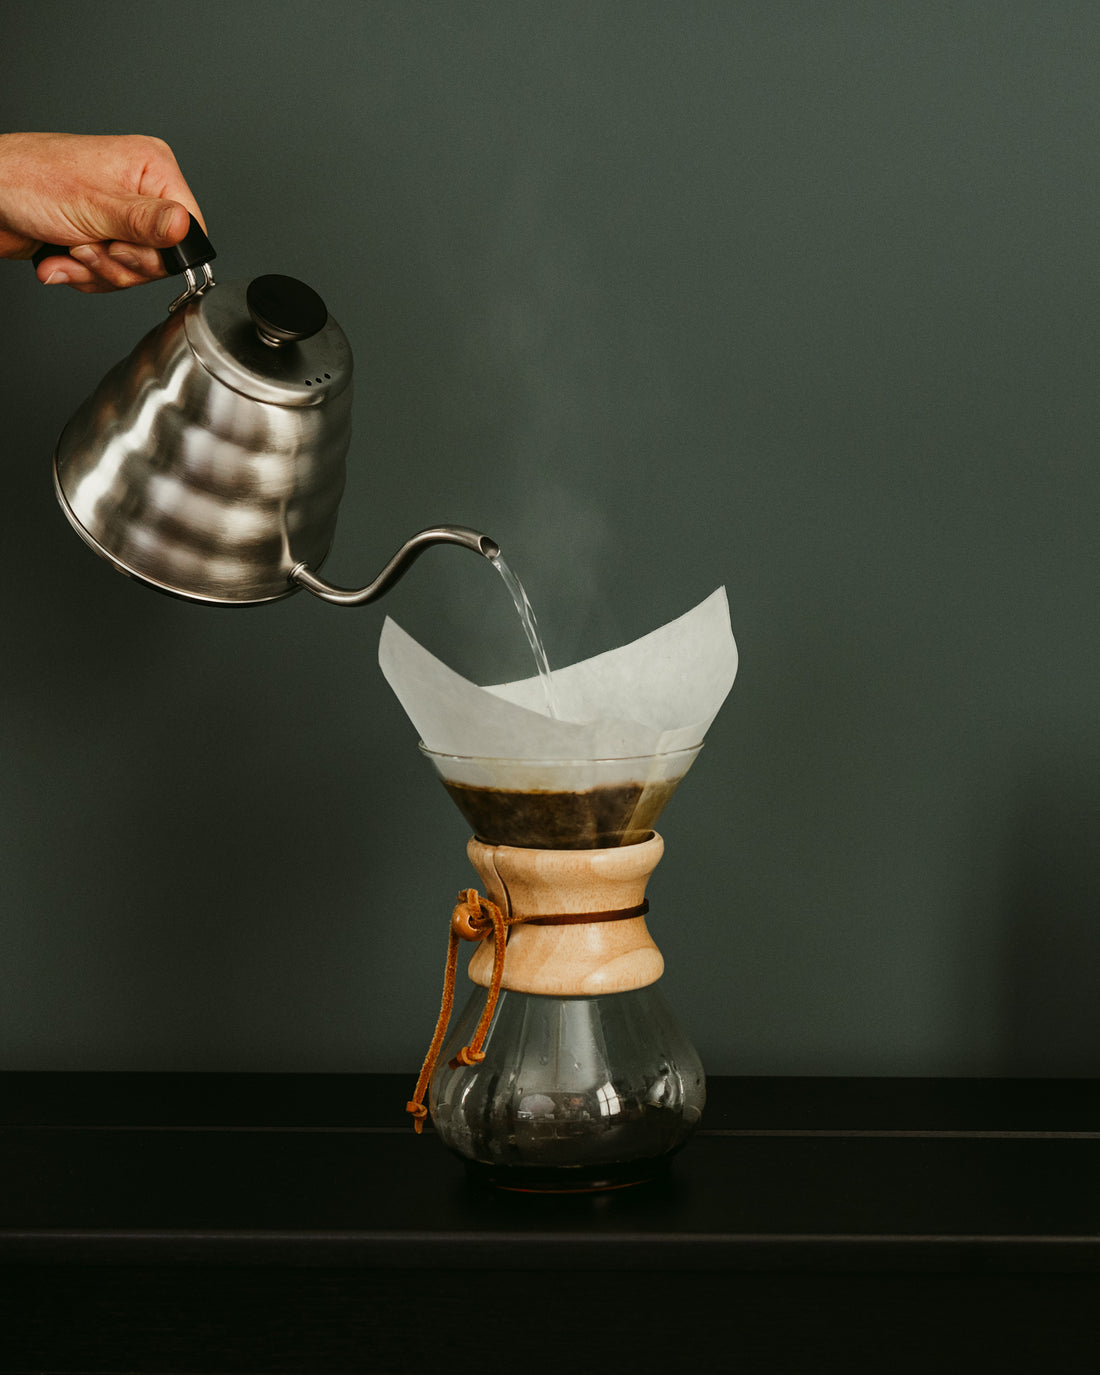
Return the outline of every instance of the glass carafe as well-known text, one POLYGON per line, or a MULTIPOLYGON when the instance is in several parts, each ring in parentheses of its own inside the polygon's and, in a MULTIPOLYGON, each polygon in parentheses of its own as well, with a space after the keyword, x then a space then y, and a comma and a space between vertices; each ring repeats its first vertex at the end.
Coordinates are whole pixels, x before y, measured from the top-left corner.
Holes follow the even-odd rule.
POLYGON ((484 1047, 486 1059, 473 1067, 448 1064, 472 1035, 483 1010, 487 990, 474 989, 445 1046, 430 1087, 431 1118, 442 1141, 465 1162, 471 1174, 504 1188, 541 1191, 590 1190, 643 1182, 657 1174, 698 1125, 706 1098, 703 1066, 656 984, 637 989, 595 997, 559 997, 502 990, 484 1047))
MULTIPOLYGON (((496 938, 479 944, 468 966, 474 987, 436 1056, 427 1097, 432 1121, 442 1141, 465 1162, 470 1173, 500 1187, 542 1191, 590 1190, 638 1183, 657 1175, 699 1124, 705 1100, 705 1076, 698 1056, 656 984, 665 966, 646 924, 646 883, 663 853, 663 840, 650 826, 698 751, 640 761, 544 761, 534 788, 516 782, 534 776, 530 761, 459 761, 429 754, 464 813, 480 830, 466 848, 485 895, 469 890, 467 911, 456 908, 454 930, 470 939, 487 935, 492 912, 496 938), (485 916, 471 936, 469 912, 485 916), (552 837, 553 847, 529 842, 552 837), (632 785, 637 799, 623 805, 632 785)), ((451 978, 456 965, 457 937, 452 935, 451 978)))

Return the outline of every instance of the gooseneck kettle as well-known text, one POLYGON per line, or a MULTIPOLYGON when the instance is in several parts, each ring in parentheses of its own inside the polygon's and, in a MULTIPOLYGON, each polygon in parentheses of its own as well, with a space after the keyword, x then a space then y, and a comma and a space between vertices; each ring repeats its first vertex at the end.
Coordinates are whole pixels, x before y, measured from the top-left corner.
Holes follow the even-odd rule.
MULTIPOLYGON (((313 288, 291 277, 273 275, 215 286, 210 263, 217 255, 194 218, 184 242, 161 254, 167 273, 184 275, 187 286, 164 318, 106 377, 70 419, 57 444, 54 463, 55 491, 66 516, 87 544, 121 572, 177 597, 208 604, 245 605, 277 600, 303 587, 335 605, 363 605, 386 592, 426 548, 439 543, 458 544, 493 560, 500 552, 493 540, 464 526, 442 525, 423 530, 401 547, 370 585, 348 590, 325 582, 317 573, 331 547, 344 484, 351 425, 353 355, 345 335, 313 288)), ((68 250, 46 244, 35 258, 68 250)))

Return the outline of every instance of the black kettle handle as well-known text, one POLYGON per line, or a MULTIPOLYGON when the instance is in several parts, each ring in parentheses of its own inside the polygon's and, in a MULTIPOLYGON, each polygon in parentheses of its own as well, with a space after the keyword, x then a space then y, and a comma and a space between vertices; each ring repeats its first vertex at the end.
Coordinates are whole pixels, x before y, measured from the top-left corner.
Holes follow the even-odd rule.
MULTIPOLYGON (((162 263, 168 275, 180 275, 190 268, 196 268, 212 261, 216 256, 215 250, 196 219, 191 214, 188 232, 180 243, 159 251, 162 263)), ((36 268, 47 256, 69 256, 69 247, 49 244, 44 244, 32 257, 31 261, 36 268)))

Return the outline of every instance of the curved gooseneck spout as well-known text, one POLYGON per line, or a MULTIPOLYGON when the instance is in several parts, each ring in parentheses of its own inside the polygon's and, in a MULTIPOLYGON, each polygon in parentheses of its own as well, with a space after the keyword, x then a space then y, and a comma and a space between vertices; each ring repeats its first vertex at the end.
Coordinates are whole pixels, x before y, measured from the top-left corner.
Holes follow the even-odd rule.
POLYGON ((428 547, 438 544, 452 544, 467 548, 490 560, 499 558, 500 550, 495 541, 480 532, 461 526, 436 526, 421 531, 404 544, 370 584, 360 589, 344 589, 328 583, 319 577, 304 563, 297 564, 290 572, 289 578, 325 601, 342 606, 357 606, 371 602, 387 592, 408 570, 412 564, 428 547))

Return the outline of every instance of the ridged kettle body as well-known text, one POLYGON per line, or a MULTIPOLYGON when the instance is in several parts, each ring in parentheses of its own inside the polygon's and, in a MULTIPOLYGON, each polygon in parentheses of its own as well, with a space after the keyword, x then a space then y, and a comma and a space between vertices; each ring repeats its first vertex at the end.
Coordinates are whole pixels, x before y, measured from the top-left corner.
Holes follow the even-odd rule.
POLYGON ((345 480, 352 411, 351 352, 345 336, 330 316, 320 334, 272 348, 257 334, 245 303, 246 284, 229 283, 195 298, 147 334, 127 359, 115 366, 67 424, 55 453, 55 479, 59 499, 81 536, 120 570, 173 594, 200 601, 243 604, 274 600, 298 589, 289 574, 299 562, 318 568, 330 550, 345 480))

